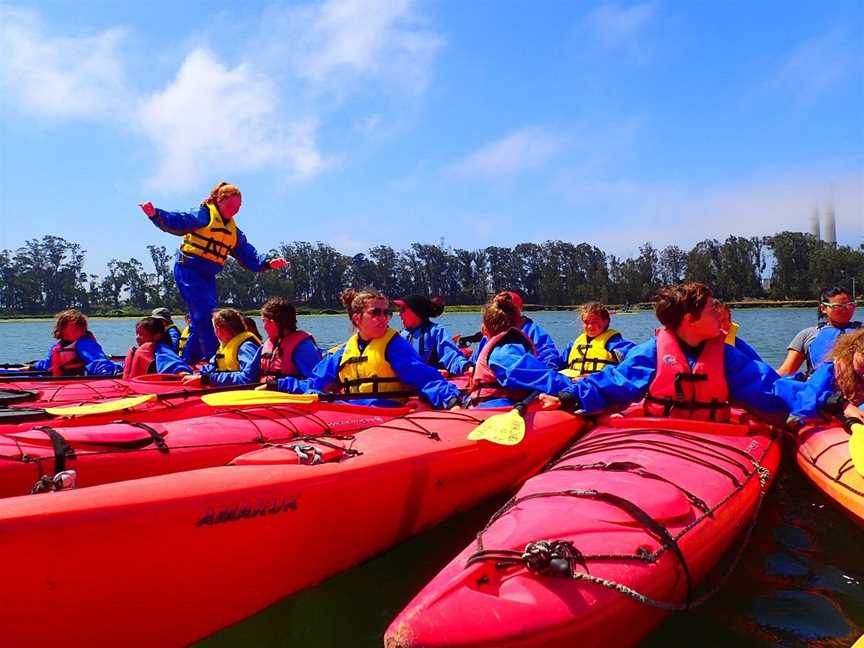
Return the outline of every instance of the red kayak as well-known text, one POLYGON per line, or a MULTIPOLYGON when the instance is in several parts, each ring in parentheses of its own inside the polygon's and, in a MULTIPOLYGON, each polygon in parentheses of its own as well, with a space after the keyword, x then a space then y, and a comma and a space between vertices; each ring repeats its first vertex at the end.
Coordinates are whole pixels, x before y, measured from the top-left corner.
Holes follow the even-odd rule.
POLYGON ((43 641, 62 640, 64 647, 102 645, 179 646, 188 644, 249 615, 286 596, 344 570, 482 500, 512 488, 537 471, 581 430, 581 419, 560 411, 528 412, 526 438, 512 446, 466 439, 478 423, 502 410, 411 413, 357 433, 353 441, 319 443, 309 438, 298 451, 287 444, 242 455, 231 465, 54 493, 5 499, 0 510, 0 555, 7 556, 0 606, 4 645, 32 644, 35 631, 43 641))
POLYGON ((181 385, 181 377, 173 374, 152 374, 138 377, 127 381, 119 377, 83 377, 31 379, 0 382, 0 406, 28 408, 40 408, 109 399, 122 398, 138 395, 177 391, 181 385))
POLYGON ((580 438, 559 460, 525 484, 479 533, 476 540, 438 574, 391 624, 384 638, 387 648, 429 647, 615 647, 635 645, 672 610, 685 609, 722 581, 722 575, 711 572, 725 555, 734 566, 734 552, 740 551, 780 462, 780 438, 771 427, 756 423, 726 424, 629 416, 602 420, 600 425, 580 438))
POLYGON ((33 426, 23 425, 17 430, 0 434, 0 498, 54 489, 63 485, 54 475, 74 469, 76 486, 82 487, 201 468, 224 465, 239 454, 269 444, 313 436, 344 436, 407 413, 422 406, 415 398, 408 408, 383 408, 337 403, 323 403, 261 406, 248 408, 210 408, 199 400, 187 408, 188 417, 178 418, 175 410, 167 407, 158 411, 130 412, 121 417, 116 413, 94 418, 107 420, 93 424, 82 424, 93 417, 62 419, 56 423, 78 421, 77 425, 66 427, 56 424, 33 426))

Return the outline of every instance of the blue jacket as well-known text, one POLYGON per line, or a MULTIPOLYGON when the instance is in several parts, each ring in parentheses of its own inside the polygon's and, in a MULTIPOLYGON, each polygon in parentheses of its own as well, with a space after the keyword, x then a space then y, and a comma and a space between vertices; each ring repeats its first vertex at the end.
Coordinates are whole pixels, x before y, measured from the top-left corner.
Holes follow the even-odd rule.
MULTIPOLYGON (((609 366, 599 372, 588 375, 569 385, 564 391, 577 396, 582 410, 590 413, 602 411, 614 406, 629 404, 643 399, 656 373, 657 357, 656 337, 631 349, 622 364, 609 366)), ((788 410, 783 400, 774 394, 773 387, 779 377, 774 369, 763 363, 752 360, 727 343, 724 347, 725 378, 728 386, 731 403, 766 416, 785 417, 788 410)), ((681 346, 692 368, 697 359, 686 346, 681 346)))
MULTIPOLYGON (((536 357, 526 351, 523 345, 515 343, 499 344, 490 354, 488 361, 500 385, 506 388, 522 389, 551 394, 556 394, 571 387, 572 381, 564 375, 548 368, 536 357)), ((478 407, 482 408, 508 406, 514 404, 514 400, 507 398, 497 398, 480 403, 478 407)))
MULTIPOLYGON (((523 324, 521 328, 522 332, 525 333, 534 344, 537 357, 547 368, 555 370, 559 369, 560 355, 550 335, 539 325, 529 318, 523 316, 523 324)), ((487 342, 487 338, 484 335, 475 347, 471 357, 471 363, 476 365, 480 353, 487 342)))
MULTIPOLYGON (((165 232, 181 236, 205 226, 210 222, 210 213, 207 205, 201 205, 197 212, 171 212, 156 208, 156 215, 151 219, 155 226, 165 232)), ((251 271, 258 272, 268 269, 266 256, 258 253, 256 249, 248 242, 242 231, 238 227, 237 234, 237 243, 231 254, 242 266, 251 271)), ((219 264, 196 256, 184 255, 178 251, 177 256, 178 262, 182 262, 184 266, 194 268, 207 275, 216 275, 223 267, 219 264)))
POLYGON ((307 337, 298 344, 294 349, 292 355, 292 361, 298 373, 307 378, 312 376, 315 368, 322 359, 322 350, 317 346, 312 337, 307 337))
POLYGON ((180 357, 175 350, 163 343, 156 345, 154 353, 157 373, 166 374, 193 373, 193 369, 184 361, 180 357))
MULTIPOLYGON (((425 363, 407 341, 400 336, 394 336, 385 350, 385 358, 399 377, 402 382, 415 388, 436 408, 447 408, 458 402, 461 393, 454 385, 446 381, 437 370, 425 363)), ((332 386, 338 383, 339 368, 344 349, 344 345, 320 361, 309 378, 300 380, 290 377, 283 378, 277 381, 277 390, 293 393, 324 393, 332 386)), ((370 398, 368 399, 351 399, 352 403, 382 406, 394 406, 396 401, 384 398, 370 398)))
POLYGON ((736 336, 735 344, 735 348, 743 354, 753 360, 764 363, 764 361, 758 353, 745 341, 739 337, 736 336))
POLYGON ((806 381, 797 380, 792 376, 783 377, 775 383, 774 390, 778 397, 782 398, 791 411, 790 415, 799 419, 804 419, 818 417, 828 398, 836 391, 834 363, 827 360, 818 366, 806 381))
MULTIPOLYGON (((75 346, 77 355, 84 363, 84 375, 91 376, 114 375, 122 372, 122 367, 109 359, 99 343, 93 337, 83 337, 78 340, 75 346)), ((46 359, 34 363, 33 368, 42 371, 49 371, 51 367, 51 351, 56 344, 49 349, 46 359)))
POLYGON ((826 324, 820 325, 817 334, 808 347, 807 352, 810 367, 815 370, 828 358, 838 338, 842 335, 850 331, 860 329, 861 323, 857 321, 850 321, 843 327, 836 327, 830 324, 826 324))
POLYGON ((462 353, 444 326, 433 322, 428 321, 415 328, 401 330, 400 335, 404 337, 426 363, 436 368, 445 370, 452 375, 462 375, 470 362, 462 353))
POLYGON ((217 385, 239 385, 259 382, 261 351, 261 347, 250 340, 242 343, 238 350, 238 360, 241 368, 236 371, 221 371, 217 370, 214 356, 200 371, 202 377, 206 376, 203 381, 204 384, 217 385))
MULTIPOLYGON (((610 338, 606 346, 607 350, 612 353, 617 357, 620 363, 630 350, 636 346, 634 342, 625 339, 618 333, 610 338)), ((566 369, 569 365, 569 359, 572 348, 576 340, 574 339, 569 342, 559 357, 557 369, 566 369)))

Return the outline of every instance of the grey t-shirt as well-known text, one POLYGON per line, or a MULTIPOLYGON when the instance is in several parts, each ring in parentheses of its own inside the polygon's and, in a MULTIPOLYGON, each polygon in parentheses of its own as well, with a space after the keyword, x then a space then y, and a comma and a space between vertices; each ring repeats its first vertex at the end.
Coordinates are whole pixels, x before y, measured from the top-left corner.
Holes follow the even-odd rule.
POLYGON ((819 326, 811 326, 802 330, 794 336, 787 347, 788 350, 792 350, 801 353, 805 356, 807 372, 813 371, 808 351, 819 330, 819 326))

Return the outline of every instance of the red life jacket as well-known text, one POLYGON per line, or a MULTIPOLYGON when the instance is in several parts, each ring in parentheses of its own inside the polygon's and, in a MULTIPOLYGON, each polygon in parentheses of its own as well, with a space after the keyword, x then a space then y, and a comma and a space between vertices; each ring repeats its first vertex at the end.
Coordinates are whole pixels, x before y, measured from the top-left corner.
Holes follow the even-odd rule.
POLYGON ((314 339, 311 335, 303 331, 296 331, 279 340, 279 346, 274 348, 274 342, 269 338, 263 343, 261 356, 260 371, 262 376, 274 376, 278 378, 290 376, 301 377, 293 361, 293 353, 299 344, 308 338, 314 339))
POLYGON ((657 367, 654 379, 650 385, 643 405, 646 415, 654 416, 719 421, 729 421, 730 415, 728 386, 725 377, 724 353, 725 349, 724 334, 705 342, 692 370, 682 350, 677 337, 665 328, 657 330, 657 367))
MULTIPOLYGON (((51 361, 50 369, 52 376, 77 375, 83 375, 84 371, 85 363, 79 356, 77 350, 77 340, 72 342, 65 343, 61 340, 56 343, 50 351, 51 361)), ((88 331, 84 336, 94 340, 96 338, 88 331)))
POLYGON ((509 388, 501 386, 493 370, 489 365, 489 358, 492 351, 498 346, 509 343, 521 344, 530 353, 536 356, 536 352, 533 342, 520 330, 513 327, 488 340, 479 355, 469 385, 471 402, 474 404, 499 398, 508 398, 512 400, 520 401, 530 394, 529 390, 509 388))
POLYGON ((156 345, 154 342, 147 342, 138 347, 131 347, 124 361, 123 379, 127 380, 141 375, 157 373, 155 353, 156 345))

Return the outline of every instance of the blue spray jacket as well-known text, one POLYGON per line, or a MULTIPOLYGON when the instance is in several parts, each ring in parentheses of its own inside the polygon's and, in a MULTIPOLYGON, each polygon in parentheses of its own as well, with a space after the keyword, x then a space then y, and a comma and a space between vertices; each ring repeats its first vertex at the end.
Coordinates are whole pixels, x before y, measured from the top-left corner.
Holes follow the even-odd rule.
MULTIPOLYGON (((407 341, 400 336, 393 336, 385 351, 385 358, 402 382, 417 389, 421 396, 437 408, 448 408, 457 403, 460 396, 459 390, 452 384, 446 381, 437 370, 425 363, 407 341)), ((344 348, 344 344, 327 356, 316 366, 308 379, 298 380, 291 377, 283 378, 277 381, 277 390, 293 393, 324 393, 339 382, 338 374, 344 348)), ((392 400, 384 398, 371 398, 367 399, 351 399, 352 403, 382 406, 393 406, 399 404, 392 400)), ((365 346, 360 339, 361 346, 365 346)))
POLYGON ((543 328, 531 319, 527 317, 523 317, 522 331, 529 337, 534 344, 538 359, 549 369, 558 369, 560 354, 551 337, 543 328))
POLYGON ((188 364, 182 360, 175 350, 165 343, 156 344, 154 355, 156 366, 156 372, 162 374, 166 374, 193 373, 193 370, 188 364))
MULTIPOLYGON (((95 338, 86 336, 79 339, 75 344, 75 349, 78 356, 84 363, 84 375, 91 376, 114 375, 122 372, 122 367, 118 364, 111 361, 95 338)), ((56 343, 49 350, 46 358, 33 364, 33 368, 40 371, 49 371, 51 367, 51 353, 56 343)))
POLYGON ((806 381, 797 380, 795 376, 786 376, 777 381, 774 386, 774 390, 778 397, 782 398, 791 411, 790 416, 803 420, 804 419, 818 417, 828 398, 837 391, 835 380, 834 362, 828 361, 819 365, 806 381))
MULTIPOLYGON (((568 386, 564 391, 577 397, 582 410, 590 413, 605 410, 611 407, 633 403, 643 399, 656 373, 657 357, 656 337, 631 349, 621 364, 607 367, 601 371, 584 377, 568 386)), ((785 418, 788 409, 784 401, 774 393, 773 386, 779 377, 774 369, 763 363, 754 361, 727 343, 724 347, 724 369, 731 402, 763 416, 769 416, 778 421, 785 418)), ((690 348, 682 344, 682 350, 691 367, 695 364, 697 357, 690 348)))
POLYGON ((470 363, 453 341, 451 336, 444 326, 430 321, 427 321, 417 327, 401 330, 400 335, 404 337, 426 363, 433 367, 446 370, 450 375, 462 375, 470 363))
MULTIPOLYGON (((210 215, 209 208, 205 205, 201 205, 196 212, 172 212, 156 208, 156 214, 151 220, 155 226, 165 232, 181 236, 205 226, 210 222, 210 215)), ((258 252, 247 240, 242 231, 238 228, 236 246, 231 253, 243 267, 254 272, 259 272, 268 269, 266 257, 258 252)), ((215 276, 223 268, 220 264, 193 255, 184 255, 178 251, 178 261, 181 257, 185 267, 197 270, 208 276, 215 276)))
MULTIPOLYGON (((492 350, 488 360, 489 366, 493 371, 499 384, 504 387, 522 390, 538 391, 542 393, 556 394, 572 386, 572 381, 565 376, 547 367, 538 358, 527 352, 523 345, 515 343, 501 344, 492 350)), ((514 404, 514 400, 507 398, 495 398, 478 404, 479 408, 508 406, 514 404)))
POLYGON ((247 340, 241 344, 238 350, 238 360, 241 368, 236 371, 219 371, 216 366, 214 357, 201 370, 202 384, 219 385, 239 385, 259 382, 261 351, 261 347, 251 340, 247 340))

